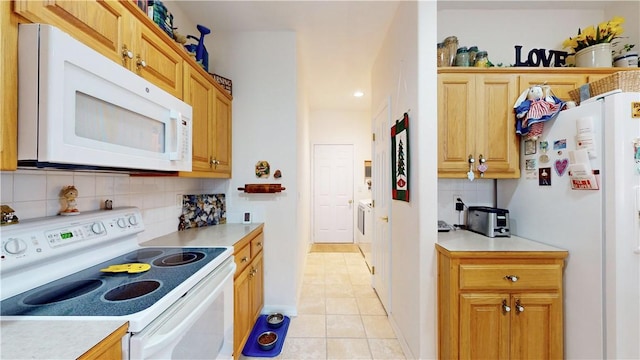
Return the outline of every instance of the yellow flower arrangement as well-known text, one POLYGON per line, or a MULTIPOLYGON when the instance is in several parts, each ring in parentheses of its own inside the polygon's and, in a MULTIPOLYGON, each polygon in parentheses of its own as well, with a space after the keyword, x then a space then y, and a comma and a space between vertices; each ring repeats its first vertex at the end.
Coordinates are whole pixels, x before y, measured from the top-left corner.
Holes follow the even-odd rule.
POLYGON ((614 16, 611 20, 601 23, 596 27, 590 26, 582 30, 578 29, 578 36, 564 40, 563 44, 563 48, 572 49, 574 53, 590 46, 602 43, 609 43, 614 39, 618 38, 624 31, 621 25, 624 23, 624 18, 619 16, 614 16))

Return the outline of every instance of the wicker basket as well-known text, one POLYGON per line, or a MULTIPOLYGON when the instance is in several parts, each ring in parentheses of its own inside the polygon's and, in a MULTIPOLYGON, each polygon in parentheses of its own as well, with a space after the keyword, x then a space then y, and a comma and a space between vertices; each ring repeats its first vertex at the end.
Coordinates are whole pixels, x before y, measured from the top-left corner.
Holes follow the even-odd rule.
MULTIPOLYGON (((589 83, 589 88, 591 97, 599 95, 613 90, 620 89, 624 92, 634 92, 632 91, 640 92, 640 70, 633 70, 629 71, 620 71, 599 80, 589 83)), ((572 100, 579 104, 580 102, 580 88, 569 91, 569 94, 572 100)))

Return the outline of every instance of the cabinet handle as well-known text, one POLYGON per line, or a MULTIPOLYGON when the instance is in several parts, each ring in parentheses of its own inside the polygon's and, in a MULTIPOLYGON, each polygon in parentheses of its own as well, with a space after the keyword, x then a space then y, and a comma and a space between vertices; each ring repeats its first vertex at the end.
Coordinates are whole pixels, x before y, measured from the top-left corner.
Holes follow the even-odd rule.
POLYGON ((262 245, 262 242, 258 242, 257 245, 259 247, 263 246, 262 245))
POLYGON ((516 302, 516 313, 520 313, 524 312, 525 308, 521 305, 520 300, 521 299, 517 299, 516 302))
POLYGON ((507 313, 511 311, 511 308, 507 305, 507 301, 505 300, 503 300, 502 305, 503 310, 506 314, 507 313))
POLYGON ((513 282, 517 282, 519 278, 518 276, 514 275, 506 275, 504 278, 507 280, 509 280, 513 282))
POLYGON ((146 68, 147 65, 145 60, 141 59, 140 55, 138 55, 137 58, 136 65, 139 71, 142 68, 146 68))
POLYGON ((248 261, 248 257, 244 256, 246 257, 244 257, 241 259, 241 263, 244 263, 248 261))
POLYGON ((126 45, 123 45, 122 48, 122 54, 123 64, 124 66, 128 58, 129 59, 133 59, 133 55, 134 56, 132 51, 128 49, 126 45))
POLYGON ((210 166, 214 166, 214 169, 218 167, 216 166, 220 164, 220 163, 221 162, 212 157, 210 157, 210 162, 209 160, 210 166))

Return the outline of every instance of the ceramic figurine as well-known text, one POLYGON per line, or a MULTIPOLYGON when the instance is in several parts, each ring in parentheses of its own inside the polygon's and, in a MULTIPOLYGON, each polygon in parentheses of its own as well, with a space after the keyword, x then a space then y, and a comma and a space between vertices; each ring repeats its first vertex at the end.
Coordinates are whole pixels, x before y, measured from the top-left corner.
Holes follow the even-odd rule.
POLYGON ((20 223, 18 218, 15 214, 13 209, 7 205, 1 205, 1 213, 2 211, 1 220, 1 225, 8 225, 20 223))
POLYGON ((81 214, 77 208, 76 199, 78 195, 78 190, 73 185, 69 185, 62 188, 60 193, 61 201, 63 205, 64 209, 60 211, 60 215, 76 215, 81 214))

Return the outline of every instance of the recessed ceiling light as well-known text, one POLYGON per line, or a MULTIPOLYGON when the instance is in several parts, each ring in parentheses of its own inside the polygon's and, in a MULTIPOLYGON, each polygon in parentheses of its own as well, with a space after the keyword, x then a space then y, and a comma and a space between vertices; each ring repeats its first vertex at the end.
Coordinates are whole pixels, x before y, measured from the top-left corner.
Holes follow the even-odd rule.
POLYGON ((358 90, 354 92, 353 96, 358 97, 363 97, 364 95, 364 93, 362 91, 358 90))

